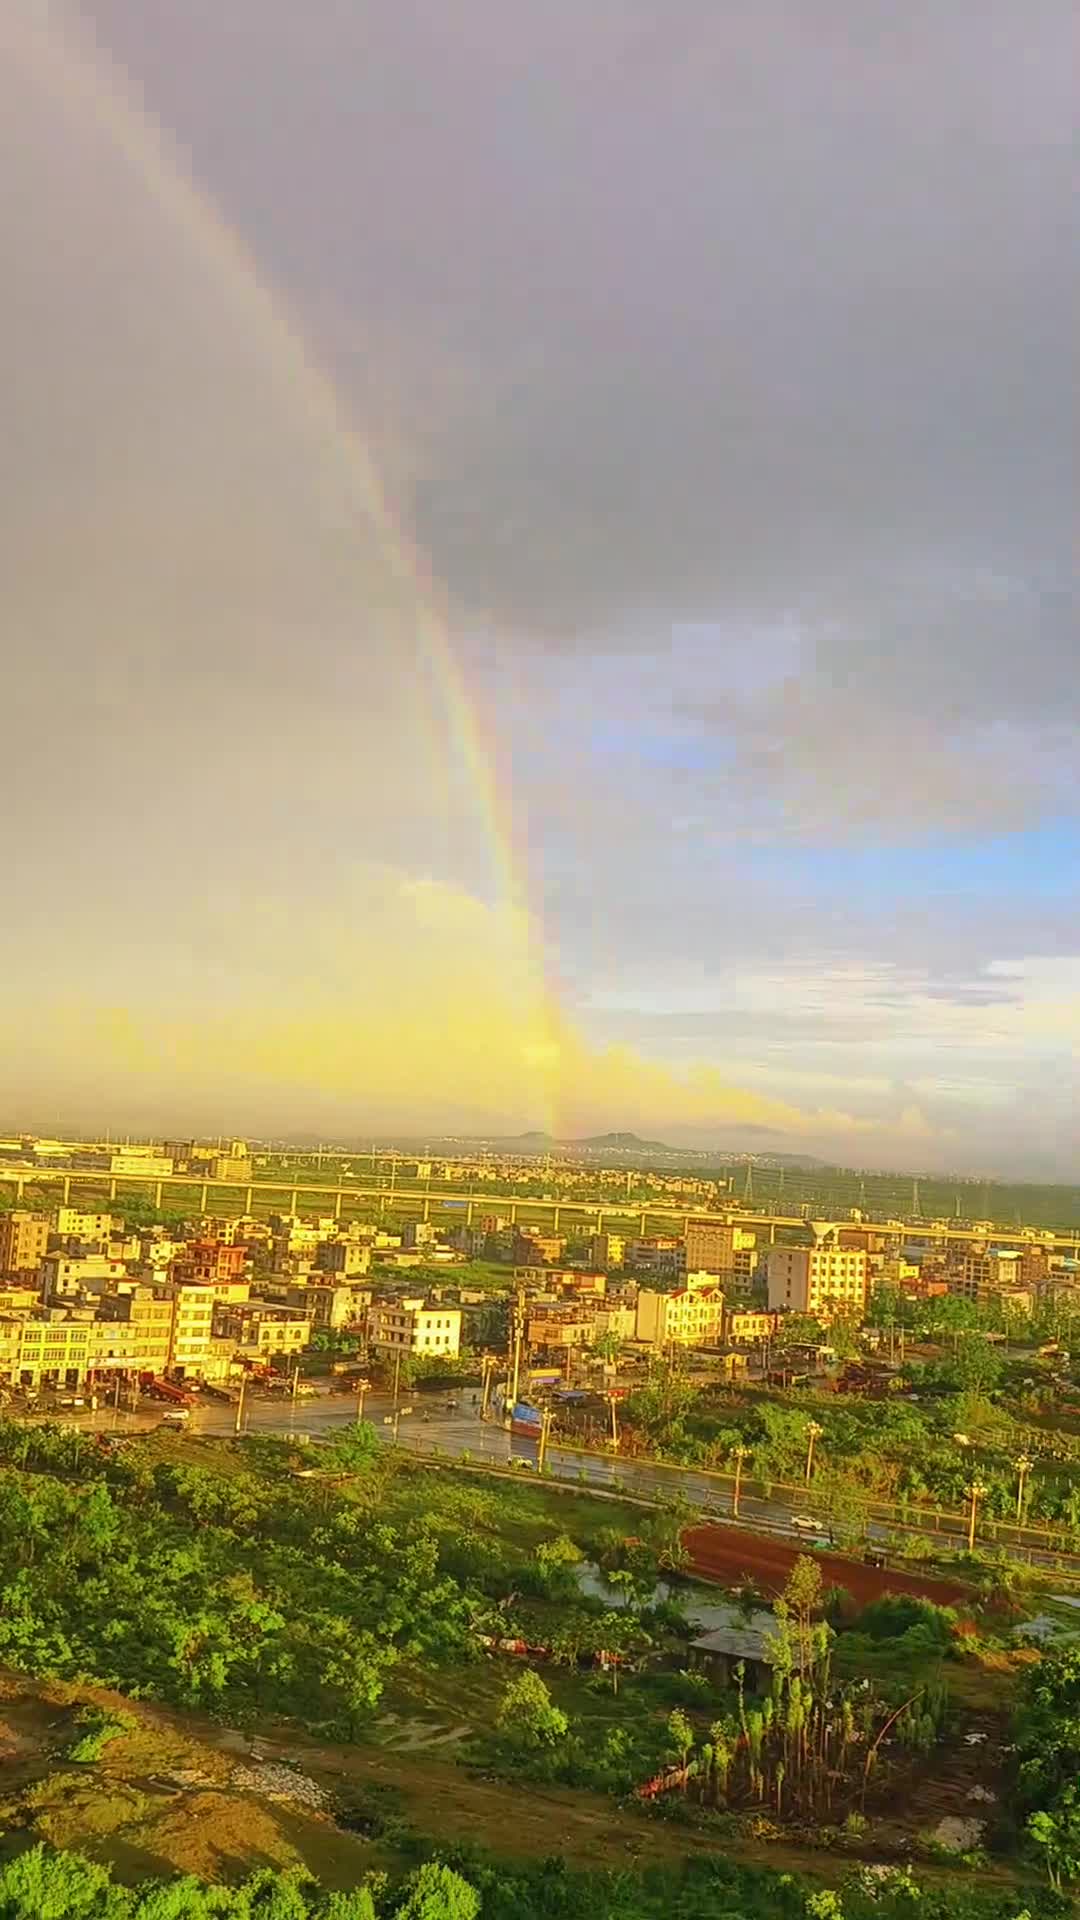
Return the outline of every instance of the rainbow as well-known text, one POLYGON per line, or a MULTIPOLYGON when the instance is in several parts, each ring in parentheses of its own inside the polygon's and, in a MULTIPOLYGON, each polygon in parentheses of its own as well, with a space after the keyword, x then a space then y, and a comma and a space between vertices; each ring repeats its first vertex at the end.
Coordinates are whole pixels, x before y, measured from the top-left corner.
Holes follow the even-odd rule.
MULTIPOLYGON (((393 578, 408 589, 421 646, 443 709, 449 741, 466 775, 476 818, 486 847, 496 901, 519 917, 526 938, 531 1007, 542 1031, 548 1031, 550 998, 530 904, 526 851, 515 835, 509 790, 497 778, 495 759, 485 746, 477 711, 455 651, 426 561, 396 518, 369 448, 349 425, 334 382, 314 356, 278 293, 270 289, 236 234, 185 171, 164 130, 130 97, 121 69, 99 47, 88 48, 67 21, 59 22, 49 0, 35 6, 14 1, 0 18, 0 45, 14 37, 62 107, 102 129, 165 217, 181 233, 246 320, 278 389, 290 405, 301 407, 305 425, 324 455, 331 454, 347 498, 374 532, 393 578)), ((545 1126, 555 1133, 545 1073, 540 1070, 537 1083, 545 1083, 545 1126)))

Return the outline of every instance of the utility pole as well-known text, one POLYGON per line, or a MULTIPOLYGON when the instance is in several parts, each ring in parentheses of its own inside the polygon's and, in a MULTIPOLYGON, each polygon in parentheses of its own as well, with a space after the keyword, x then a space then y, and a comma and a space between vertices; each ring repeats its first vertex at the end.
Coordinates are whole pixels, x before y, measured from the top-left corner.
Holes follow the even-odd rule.
POLYGON ((974 1551, 976 1530, 976 1524, 978 1501, 986 1490, 984 1484, 976 1480, 971 1483, 969 1490, 970 1500, 970 1507, 968 1533, 968 1550, 970 1554, 974 1551))
POLYGON ((732 1497, 732 1517, 738 1520, 740 1513, 740 1499, 743 1462, 748 1456, 750 1450, 743 1446, 738 1446, 732 1451, 735 1462, 735 1472, 732 1497))
POLYGON ((1021 1453, 1014 1463, 1018 1472, 1018 1480, 1016 1510, 1016 1522, 1018 1526, 1022 1523, 1025 1483, 1027 1475, 1034 1463, 1028 1455, 1021 1453))
POLYGON ((235 1435, 241 1435, 242 1427, 245 1397, 247 1384, 247 1376, 246 1372, 241 1375, 240 1388, 237 1404, 234 1429, 235 1435))
POLYGON ((358 1425, 363 1419, 365 1396, 368 1384, 366 1379, 362 1378, 358 1383, 357 1392, 357 1404, 356 1419, 358 1425))
POLYGON ((401 1353, 399 1349, 395 1356, 395 1363, 393 1387, 393 1400, 396 1408, 399 1398, 399 1389, 401 1365, 401 1353))
POLYGON ((808 1440, 805 1473, 805 1481, 809 1486, 812 1476, 815 1443, 824 1430, 817 1421, 810 1420, 807 1430, 808 1440))
POLYGON ((488 1415, 491 1389, 495 1365, 495 1359, 493 1355, 485 1354, 482 1359, 482 1391, 480 1411, 480 1419, 485 1421, 488 1415))
POLYGON ((618 1451, 619 1439, 616 1395, 608 1394, 611 1420, 611 1439, 613 1450, 618 1451))
POLYGON ((538 1472, 542 1473, 544 1469, 551 1426, 553 1419, 553 1414, 549 1408, 545 1408, 542 1413, 541 1420, 541 1427, 538 1452, 538 1472))

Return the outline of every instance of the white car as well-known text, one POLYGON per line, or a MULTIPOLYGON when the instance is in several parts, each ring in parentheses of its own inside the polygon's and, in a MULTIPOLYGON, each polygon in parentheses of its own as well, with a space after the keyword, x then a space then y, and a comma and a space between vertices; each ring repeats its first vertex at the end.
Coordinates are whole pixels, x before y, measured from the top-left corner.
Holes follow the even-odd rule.
POLYGON ((792 1525, 802 1530, 815 1532, 821 1534, 824 1530, 824 1524, 819 1520, 807 1515, 794 1515, 792 1519, 792 1525))

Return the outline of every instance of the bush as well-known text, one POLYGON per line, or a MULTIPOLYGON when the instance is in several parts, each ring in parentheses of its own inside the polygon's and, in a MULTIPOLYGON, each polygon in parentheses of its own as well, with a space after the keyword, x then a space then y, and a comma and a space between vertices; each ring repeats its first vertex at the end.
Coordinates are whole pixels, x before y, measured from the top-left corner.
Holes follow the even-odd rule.
POLYGON ((912 1596, 887 1593, 862 1609, 857 1622, 858 1630, 876 1641, 898 1639, 909 1634, 915 1628, 925 1629, 923 1644, 935 1650, 942 1650, 951 1643, 956 1625, 955 1611, 912 1596))

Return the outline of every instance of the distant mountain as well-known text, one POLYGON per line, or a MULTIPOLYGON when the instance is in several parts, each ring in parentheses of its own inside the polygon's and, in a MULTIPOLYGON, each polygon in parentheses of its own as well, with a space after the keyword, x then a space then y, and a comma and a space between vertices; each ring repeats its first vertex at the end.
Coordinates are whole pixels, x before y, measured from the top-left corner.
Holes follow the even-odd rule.
POLYGON ((554 1137, 550 1134, 541 1130, 528 1130, 509 1139, 506 1144, 510 1145, 537 1146, 552 1145, 556 1144, 554 1137))
POLYGON ((592 1150, 614 1149, 612 1150, 658 1153, 670 1153, 676 1150, 658 1141, 643 1139, 632 1132, 610 1132, 605 1134, 572 1141, 567 1144, 592 1150))

